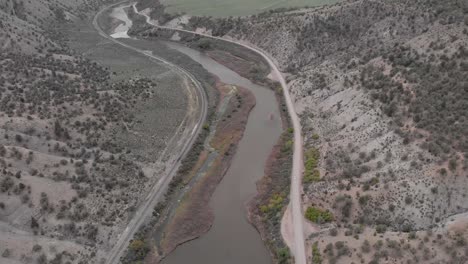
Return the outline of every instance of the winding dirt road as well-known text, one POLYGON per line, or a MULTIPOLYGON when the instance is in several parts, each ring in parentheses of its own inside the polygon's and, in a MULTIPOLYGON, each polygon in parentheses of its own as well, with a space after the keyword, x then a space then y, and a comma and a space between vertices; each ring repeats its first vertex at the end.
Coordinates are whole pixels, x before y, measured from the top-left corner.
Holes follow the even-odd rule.
POLYGON ((162 29, 166 29, 193 34, 213 39, 229 42, 243 47, 255 52, 263 57, 268 63, 276 80, 280 82, 294 130, 294 142, 293 165, 291 179, 291 183, 290 204, 292 212, 294 241, 294 248, 292 250, 296 264, 307 264, 305 247, 304 220, 302 209, 301 195, 303 167, 303 144, 301 131, 302 130, 299 118, 296 112, 285 80, 272 58, 269 57, 266 52, 254 46, 236 40, 213 36, 206 34, 175 28, 160 26, 156 23, 152 21, 148 15, 138 11, 135 6, 135 4, 133 4, 134 11, 139 14, 145 17, 147 23, 154 26, 162 29))
POLYGON ((129 45, 111 37, 101 29, 98 22, 98 18, 102 13, 110 8, 126 3, 128 1, 124 1, 104 7, 96 14, 93 20, 93 26, 101 36, 119 45, 139 53, 150 58, 158 61, 164 64, 182 76, 186 76, 194 85, 196 89, 198 102, 200 106, 200 113, 197 121, 193 128, 188 128, 190 132, 187 137, 180 139, 183 141, 181 150, 174 163, 168 166, 171 166, 166 174, 164 175, 152 186, 150 191, 143 203, 137 210, 126 228, 117 241, 108 255, 106 260, 106 264, 116 264, 120 262, 120 258, 127 248, 129 242, 140 227, 152 213, 153 209, 163 196, 170 182, 177 172, 182 160, 192 147, 198 136, 206 119, 208 110, 207 101, 207 96, 201 84, 191 73, 176 65, 159 57, 129 45))

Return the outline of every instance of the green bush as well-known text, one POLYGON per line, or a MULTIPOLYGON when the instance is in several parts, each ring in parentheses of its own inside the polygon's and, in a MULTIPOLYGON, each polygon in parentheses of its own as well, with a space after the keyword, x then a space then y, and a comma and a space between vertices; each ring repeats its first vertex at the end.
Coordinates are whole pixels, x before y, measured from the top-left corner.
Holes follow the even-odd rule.
POLYGON ((211 49, 212 45, 211 41, 208 39, 205 38, 198 41, 200 42, 197 43, 197 47, 201 49, 202 50, 207 50, 211 49))
POLYGON ((319 243, 315 242, 312 247, 312 263, 315 264, 321 264, 323 260, 319 249, 318 248, 318 244, 319 243))
POLYGON ((334 220, 333 214, 329 211, 328 210, 324 210, 314 207, 308 207, 306 211, 305 216, 309 221, 317 223, 323 223, 330 222, 334 220))
POLYGON ((135 261, 144 260, 149 252, 150 252, 150 249, 148 245, 145 241, 138 239, 131 241, 130 246, 129 244, 129 249, 132 261, 135 261))
POLYGON ((279 194, 274 194, 269 200, 268 204, 264 205, 261 205, 260 208, 261 212, 266 214, 269 213, 276 213, 282 210, 284 198, 283 195, 279 194))
POLYGON ((317 168, 320 157, 320 153, 318 149, 314 148, 310 148, 305 154, 306 161, 305 162, 305 168, 303 181, 304 183, 308 183, 315 182, 320 180, 320 173, 318 169, 317 168))
POLYGON ((277 255, 278 261, 279 264, 285 264, 290 263, 290 253, 288 248, 286 247, 284 248, 282 248, 277 251, 277 255))
POLYGON ((382 224, 381 225, 377 225, 376 230, 377 233, 385 233, 387 229, 387 226, 382 224))
POLYGON ((289 140, 287 141, 286 141, 281 150, 283 152, 290 152, 293 148, 293 140, 289 140))

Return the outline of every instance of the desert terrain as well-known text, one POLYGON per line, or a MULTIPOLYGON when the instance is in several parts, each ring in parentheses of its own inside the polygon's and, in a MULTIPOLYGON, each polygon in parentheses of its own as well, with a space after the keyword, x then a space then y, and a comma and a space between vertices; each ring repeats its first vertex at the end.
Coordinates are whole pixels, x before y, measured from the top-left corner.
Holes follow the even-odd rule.
MULTIPOLYGON (((101 263, 107 258, 107 254, 152 191, 178 160, 186 139, 197 135, 194 128, 197 124, 201 103, 191 80, 168 66, 103 39, 91 25, 92 17, 105 2, 46 2, 1 1, 2 22, 0 66, 1 130, 1 159, 2 169, 0 203, 1 239, 0 237, 1 263, 101 263)), ((111 32, 120 25, 120 21, 102 21, 111 32)), ((213 82, 204 76, 206 86, 213 82)))

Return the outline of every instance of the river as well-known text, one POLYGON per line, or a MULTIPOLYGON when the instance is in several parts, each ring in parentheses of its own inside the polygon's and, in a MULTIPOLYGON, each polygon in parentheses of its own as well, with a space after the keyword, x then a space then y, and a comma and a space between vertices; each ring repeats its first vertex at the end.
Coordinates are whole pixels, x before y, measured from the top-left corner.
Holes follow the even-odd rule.
POLYGON ((184 244, 180 246, 163 261, 164 264, 197 263, 223 263, 227 264, 252 263, 260 264, 272 262, 270 256, 258 233, 248 221, 245 205, 256 193, 256 183, 264 174, 265 162, 282 131, 279 108, 273 91, 255 84, 200 52, 186 47, 176 43, 166 42, 168 46, 189 56, 200 64, 211 73, 217 76, 225 83, 241 86, 250 90, 256 98, 256 105, 249 117, 245 132, 230 168, 213 195, 210 204, 214 211, 215 219, 212 227, 209 232, 200 238, 184 244))
MULTIPOLYGON (((265 165, 267 159, 282 132, 282 126, 278 104, 274 92, 269 89, 255 84, 200 52, 172 42, 163 42, 169 47, 187 55, 202 65, 206 70, 215 75, 224 83, 241 86, 250 90, 256 98, 256 105, 250 114, 243 137, 239 144, 237 152, 228 171, 211 198, 210 205, 214 212, 215 218, 212 228, 199 238, 183 244, 178 247, 161 262, 165 264, 197 263, 210 264, 234 264, 245 263, 266 264, 272 262, 269 252, 255 229, 247 220, 246 204, 256 193, 256 182, 263 177, 265 165)), ((121 16, 122 12, 112 12, 121 16)))

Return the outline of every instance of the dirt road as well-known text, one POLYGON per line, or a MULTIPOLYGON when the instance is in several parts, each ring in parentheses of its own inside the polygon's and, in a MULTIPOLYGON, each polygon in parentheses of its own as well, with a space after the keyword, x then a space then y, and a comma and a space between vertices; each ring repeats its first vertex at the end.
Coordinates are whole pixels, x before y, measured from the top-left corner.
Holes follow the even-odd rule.
POLYGON ((147 23, 163 29, 167 29, 194 34, 209 38, 216 39, 236 44, 253 51, 262 56, 268 63, 274 76, 280 83, 282 87, 289 114, 294 128, 294 144, 293 165, 291 179, 291 183, 290 204, 292 212, 294 243, 294 248, 291 249, 295 258, 295 263, 300 264, 306 264, 305 240, 304 231, 304 220, 301 203, 302 178, 303 168, 303 157, 302 130, 298 115, 295 111, 293 102, 289 93, 288 87, 284 78, 273 60, 262 50, 249 44, 243 43, 236 40, 223 38, 181 29, 160 26, 153 22, 149 16, 141 12, 137 12, 135 5, 133 5, 134 11, 139 14, 145 16, 147 23))
POLYGON ((127 247, 130 240, 139 228, 152 213, 154 207, 162 197, 175 174, 176 174, 182 160, 191 148, 197 138, 202 127, 206 120, 208 110, 206 94, 201 84, 187 71, 163 59, 131 46, 111 37, 102 30, 98 23, 98 18, 105 11, 112 7, 117 6, 127 1, 114 4, 105 7, 96 14, 93 21, 93 26, 101 36, 119 45, 139 53, 164 64, 179 74, 188 78, 195 85, 200 108, 200 113, 197 121, 193 128, 189 128, 191 132, 187 137, 179 139, 183 141, 181 150, 177 158, 175 163, 169 165, 168 173, 162 176, 151 188, 151 190, 141 206, 136 211, 132 219, 108 255, 106 262, 108 264, 120 263, 120 258, 127 247))

